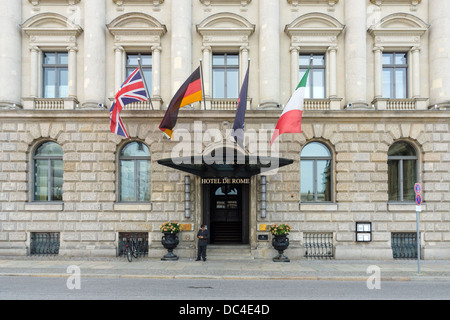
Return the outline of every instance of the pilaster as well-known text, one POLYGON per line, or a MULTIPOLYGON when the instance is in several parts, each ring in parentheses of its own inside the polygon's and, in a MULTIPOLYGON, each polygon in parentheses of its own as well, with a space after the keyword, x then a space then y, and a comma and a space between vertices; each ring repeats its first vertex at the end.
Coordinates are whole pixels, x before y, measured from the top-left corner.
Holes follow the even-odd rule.
POLYGON ((22 42, 21 31, 19 27, 22 19, 22 6, 21 1, 13 0, 4 0, 0 2, 0 29, 5 36, 1 38, 2 46, 0 65, 0 108, 18 108, 21 106, 22 80, 21 58, 22 42))
POLYGON ((171 69, 172 77, 172 94, 174 94, 189 76, 192 71, 192 0, 172 0, 171 3, 172 7, 171 11, 172 17, 171 61, 172 71, 171 69))
POLYGON ((260 80, 260 108, 277 108, 280 104, 280 33, 279 29, 280 19, 280 1, 264 0, 259 0, 259 20, 261 23, 259 39, 259 66, 260 70, 259 74, 260 80))
POLYGON ((434 0, 429 2, 429 22, 431 26, 429 34, 429 55, 430 94, 430 102, 431 106, 450 108, 450 67, 448 54, 450 51, 450 20, 448 17, 448 12, 450 12, 450 1, 442 0, 434 0))
POLYGON ((346 26, 345 47, 346 103, 347 107, 357 108, 361 107, 363 108, 368 106, 367 101, 367 66, 366 39, 367 35, 366 6, 366 1, 354 0, 346 0, 344 4, 345 6, 345 22, 346 26))
POLYGON ((106 54, 106 5, 104 0, 84 0, 84 15, 85 19, 84 32, 84 101, 82 105, 83 108, 96 108, 105 104, 106 86, 106 62, 105 58, 106 54))

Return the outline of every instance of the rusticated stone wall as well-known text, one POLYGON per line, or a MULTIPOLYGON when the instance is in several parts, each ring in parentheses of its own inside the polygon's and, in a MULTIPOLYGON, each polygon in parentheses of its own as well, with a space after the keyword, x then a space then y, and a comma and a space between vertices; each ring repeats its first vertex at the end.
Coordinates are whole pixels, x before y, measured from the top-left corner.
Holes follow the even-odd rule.
MULTIPOLYGON (((270 241, 258 240, 257 235, 269 233, 260 226, 275 223, 289 223, 293 228, 288 256, 301 259, 304 252, 304 233, 323 232, 332 233, 336 259, 374 258, 379 259, 392 259, 391 232, 416 232, 415 204, 389 203, 387 194, 388 186, 387 151, 395 141, 404 140, 414 145, 419 152, 419 179, 423 187, 423 210, 420 216, 423 254, 426 259, 447 258, 450 246, 450 151, 449 116, 444 112, 421 112, 400 117, 395 112, 372 112, 369 118, 357 112, 338 111, 325 115, 315 111, 304 116, 302 134, 280 136, 279 150, 282 157, 295 160, 294 164, 282 168, 273 175, 267 174, 267 217, 261 218, 260 175, 251 178, 250 205, 250 246, 255 257, 272 258, 273 252, 270 241), (303 146, 310 141, 321 141, 329 147, 333 156, 333 199, 331 203, 313 204, 300 202, 300 153, 303 146), (372 221, 373 242, 362 244, 355 241, 355 221, 372 221)), ((181 257, 192 257, 196 248, 195 233, 202 221, 202 192, 201 179, 191 176, 191 218, 185 218, 184 173, 158 164, 157 160, 170 157, 177 142, 166 140, 157 128, 162 111, 146 112, 144 120, 139 112, 129 112, 125 119, 132 140, 144 141, 151 151, 151 202, 142 204, 118 203, 117 198, 117 153, 126 141, 110 133, 107 113, 95 111, 61 112, 51 118, 47 112, 3 111, 0 116, 4 120, 0 127, 0 255, 27 255, 29 248, 31 232, 61 232, 60 255, 79 256, 116 256, 119 232, 149 232, 150 257, 159 257, 164 253, 159 226, 166 221, 177 221, 190 226, 192 230, 182 232, 178 253, 181 257), (32 155, 36 146, 44 140, 53 140, 62 146, 64 166, 63 202, 32 202, 32 155)), ((192 132, 195 121, 201 118, 204 132, 210 127, 224 131, 224 121, 232 121, 234 115, 226 111, 218 112, 198 111, 194 119, 191 113, 180 113, 178 129, 184 128, 192 132)), ((247 131, 266 129, 277 120, 278 113, 270 111, 249 111, 247 117, 247 131)), ((203 135, 202 152, 212 146, 211 136, 203 135)))

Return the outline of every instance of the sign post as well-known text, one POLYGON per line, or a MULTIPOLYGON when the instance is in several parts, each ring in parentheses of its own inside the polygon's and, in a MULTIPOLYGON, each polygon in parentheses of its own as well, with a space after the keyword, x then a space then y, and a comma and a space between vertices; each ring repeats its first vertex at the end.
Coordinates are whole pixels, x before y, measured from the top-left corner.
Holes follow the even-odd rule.
POLYGON ((421 257, 420 252, 420 231, 419 218, 419 214, 421 211, 422 198, 421 195, 421 185, 417 182, 414 187, 414 190, 416 194, 415 200, 416 198, 416 215, 417 235, 417 244, 418 264, 418 273, 420 276, 421 271, 420 264, 421 257))

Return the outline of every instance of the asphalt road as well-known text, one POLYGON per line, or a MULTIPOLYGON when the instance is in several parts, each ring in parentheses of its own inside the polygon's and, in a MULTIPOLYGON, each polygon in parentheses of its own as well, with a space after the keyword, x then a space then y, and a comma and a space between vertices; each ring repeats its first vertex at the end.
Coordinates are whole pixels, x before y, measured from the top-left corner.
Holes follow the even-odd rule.
POLYGON ((378 288, 369 289, 366 281, 329 281, 319 280, 307 281, 285 280, 209 280, 169 279, 101 278, 86 277, 79 279, 72 279, 64 277, 33 277, 9 276, 0 278, 0 300, 137 300, 214 300, 218 301, 237 300, 247 301, 252 300, 264 301, 273 300, 450 300, 450 282, 421 280, 415 281, 381 281, 378 288))

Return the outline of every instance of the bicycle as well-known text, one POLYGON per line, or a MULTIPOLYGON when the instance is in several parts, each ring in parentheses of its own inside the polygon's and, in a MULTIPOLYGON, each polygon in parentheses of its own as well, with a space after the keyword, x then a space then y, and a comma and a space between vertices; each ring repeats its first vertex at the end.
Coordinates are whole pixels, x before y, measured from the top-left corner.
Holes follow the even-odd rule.
POLYGON ((130 239, 129 244, 126 245, 126 252, 127 258, 129 262, 132 262, 132 257, 138 258, 138 253, 137 246, 134 240, 135 239, 130 239))

